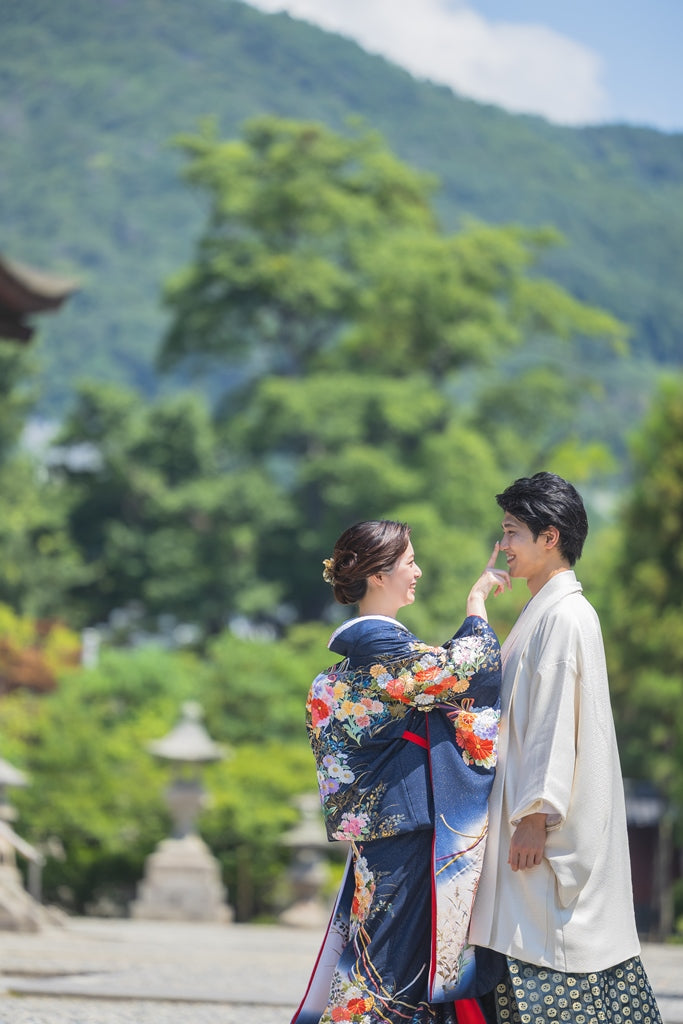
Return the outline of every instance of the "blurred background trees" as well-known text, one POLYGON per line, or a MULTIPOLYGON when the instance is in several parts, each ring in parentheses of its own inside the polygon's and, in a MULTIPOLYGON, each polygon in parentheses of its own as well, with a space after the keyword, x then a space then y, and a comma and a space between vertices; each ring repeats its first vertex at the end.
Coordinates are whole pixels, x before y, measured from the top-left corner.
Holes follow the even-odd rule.
POLYGON ((633 439, 634 480, 621 512, 619 533, 605 596, 614 699, 624 770, 634 778, 648 777, 679 807, 683 799, 683 777, 680 770, 683 757, 683 705, 681 699, 683 676, 683 423, 683 381, 672 377, 664 381, 647 419, 633 439))
MULTIPOLYGON (((436 178, 402 159, 377 133, 356 122, 338 131, 312 120, 259 115, 227 139, 210 118, 165 150, 164 175, 173 177, 178 151, 186 161, 178 232, 199 225, 194 253, 178 244, 169 263, 151 220, 138 217, 140 196, 128 177, 130 208, 107 201, 117 243, 129 255, 125 287, 109 282, 131 336, 117 348, 121 324, 113 317, 101 329, 120 365, 110 373, 102 351, 89 363, 81 334, 73 333, 85 366, 103 371, 76 385, 82 366, 68 345, 61 368, 58 430, 39 451, 21 442, 32 410, 37 372, 16 348, 0 341, 0 754, 28 772, 33 784, 15 796, 23 835, 48 853, 44 895, 72 910, 120 911, 131 896, 145 857, 169 828, 161 797, 166 776, 145 745, 168 731, 183 699, 202 703, 213 738, 229 746, 230 756, 207 773, 213 803, 201 823, 243 918, 277 911, 286 856, 281 838, 297 817, 290 798, 316 787, 302 709, 309 680, 331 659, 325 645, 331 626, 344 616, 321 579, 321 563, 341 530, 357 519, 384 516, 409 520, 424 579, 405 622, 428 641, 444 640, 462 621, 465 595, 500 531, 494 495, 516 476, 547 468, 569 476, 586 496, 593 525, 580 575, 605 624, 620 741, 627 773, 654 782, 676 806, 682 799, 681 649, 683 381, 672 373, 642 427, 637 420, 658 372, 646 359, 642 286, 618 296, 631 328, 595 304, 596 280, 609 296, 619 291, 610 263, 590 246, 574 188, 591 192, 609 235, 633 191, 639 159, 625 166, 619 133, 603 136, 605 166, 622 168, 614 194, 581 163, 597 140, 591 132, 571 137, 578 174, 564 202, 585 245, 577 278, 567 272, 562 235, 531 214, 513 174, 465 179, 459 165, 445 196, 436 178), (160 336, 161 318, 133 301, 137 266, 168 277, 163 296, 167 318, 155 368, 139 339, 160 336), (519 223, 500 226, 467 217, 453 195, 488 195, 491 206, 521 194, 519 223), (82 630, 96 630, 102 646, 97 664, 77 664, 82 630)), ((555 130, 520 121, 519 132, 543 137, 542 171, 556 184, 565 165, 555 130)), ((97 183, 139 156, 124 148, 115 158, 102 140, 87 167, 97 183)), ((503 637, 527 595, 521 585, 491 608, 494 625, 503 637)), ((661 351, 670 354, 677 301, 667 292, 665 324, 651 328, 661 351)), ((80 238, 69 253, 97 273, 107 254, 80 238)), ((521 153, 524 149, 495 113, 496 147, 521 153)), ((66 207, 53 229, 68 235, 66 207)), ((95 222, 94 189, 84 204, 95 222)), ((425 154, 408 132, 408 148, 425 154)))

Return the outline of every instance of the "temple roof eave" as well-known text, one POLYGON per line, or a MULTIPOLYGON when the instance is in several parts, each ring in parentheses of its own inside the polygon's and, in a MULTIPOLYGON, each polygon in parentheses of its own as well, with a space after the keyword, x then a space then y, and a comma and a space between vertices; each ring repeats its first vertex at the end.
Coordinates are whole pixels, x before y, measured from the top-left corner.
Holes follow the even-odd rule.
POLYGON ((30 313, 47 311, 58 308, 65 299, 79 289, 79 285, 76 280, 58 275, 46 273, 0 255, 0 304, 15 313, 30 313))
POLYGON ((40 271, 0 254, 0 338, 24 343, 29 341, 33 335, 34 329, 24 318, 32 314, 56 311, 69 296, 79 289, 79 283, 73 279, 40 271))

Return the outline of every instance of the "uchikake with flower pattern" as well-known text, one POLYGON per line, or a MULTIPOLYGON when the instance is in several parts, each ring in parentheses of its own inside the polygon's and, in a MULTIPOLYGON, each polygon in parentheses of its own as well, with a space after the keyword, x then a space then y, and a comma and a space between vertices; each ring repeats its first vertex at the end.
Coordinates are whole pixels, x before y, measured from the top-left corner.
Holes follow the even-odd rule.
POLYGON ((364 786, 362 776, 366 770, 362 756, 363 745, 406 718, 409 708, 427 712, 438 708, 446 711, 453 724, 454 737, 466 765, 492 769, 496 761, 499 712, 495 707, 476 707, 476 697, 470 694, 473 679, 489 670, 497 655, 486 634, 462 638, 455 646, 434 647, 419 643, 410 644, 414 653, 410 659, 387 665, 376 663, 366 670, 348 671, 339 666, 318 675, 310 688, 306 708, 309 737, 316 760, 319 789, 330 839, 371 839, 390 836, 400 831, 401 814, 388 813, 383 804, 384 785, 364 786))
POLYGON ((457 1024, 456 1001, 473 998, 492 987, 490 969, 466 941, 487 833, 487 804, 496 760, 500 689, 500 650, 496 636, 483 618, 469 616, 452 639, 440 647, 426 646, 397 621, 381 616, 362 616, 340 626, 329 645, 348 660, 315 677, 306 704, 308 734, 314 755, 328 839, 349 841, 349 860, 334 912, 306 994, 291 1024, 457 1024))

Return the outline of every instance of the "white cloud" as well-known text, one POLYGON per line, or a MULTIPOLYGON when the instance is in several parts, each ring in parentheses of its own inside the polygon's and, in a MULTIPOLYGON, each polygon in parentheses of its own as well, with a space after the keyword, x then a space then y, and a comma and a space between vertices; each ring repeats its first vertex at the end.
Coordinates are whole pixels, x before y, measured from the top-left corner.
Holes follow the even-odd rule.
POLYGON ((254 6, 269 12, 287 10, 292 16, 307 20, 329 30, 352 38, 370 52, 381 54, 419 77, 450 86, 462 95, 499 105, 513 111, 539 114, 553 121, 568 124, 581 124, 603 120, 609 104, 601 82, 601 60, 595 52, 543 25, 487 21, 465 3, 442 0, 248 0, 254 6))

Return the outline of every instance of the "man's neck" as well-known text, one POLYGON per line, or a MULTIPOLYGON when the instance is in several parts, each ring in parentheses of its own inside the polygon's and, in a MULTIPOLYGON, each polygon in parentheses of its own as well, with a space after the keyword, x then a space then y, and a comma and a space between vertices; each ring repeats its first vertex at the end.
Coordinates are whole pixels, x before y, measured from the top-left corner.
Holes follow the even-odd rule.
POLYGON ((549 580, 559 574, 570 570, 571 567, 566 563, 562 563, 552 567, 549 567, 547 572, 540 573, 533 577, 527 578, 527 584, 533 598, 549 580))

